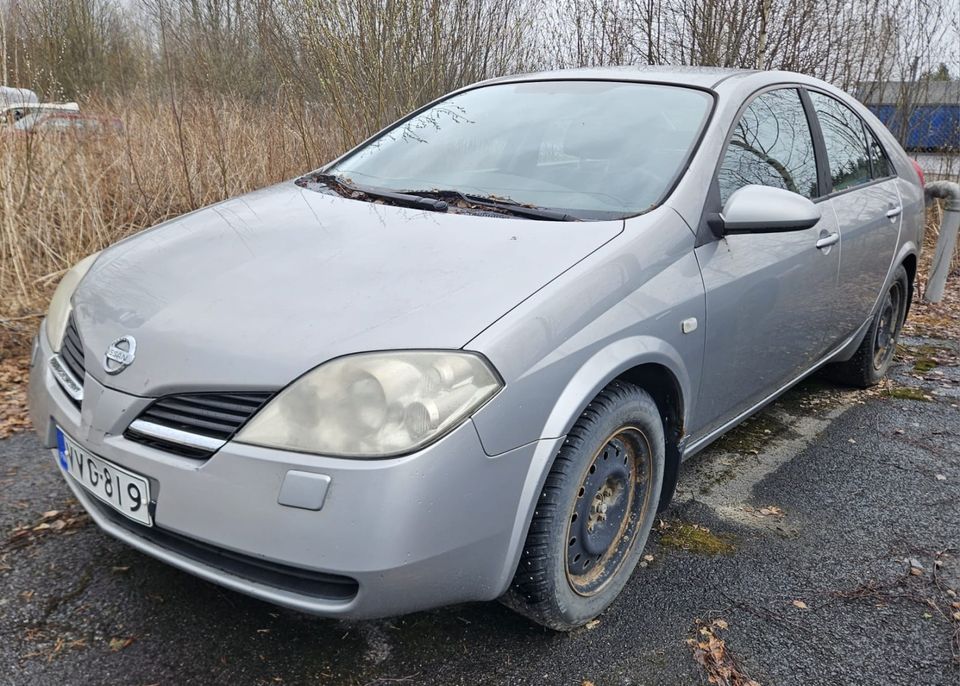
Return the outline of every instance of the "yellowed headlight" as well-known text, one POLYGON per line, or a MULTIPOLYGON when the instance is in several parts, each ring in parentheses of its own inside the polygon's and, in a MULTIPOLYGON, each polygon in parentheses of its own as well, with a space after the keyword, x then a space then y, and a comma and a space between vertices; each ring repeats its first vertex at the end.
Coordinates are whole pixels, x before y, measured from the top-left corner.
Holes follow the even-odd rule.
POLYGON ((53 350, 59 352, 71 310, 71 298, 77 287, 100 253, 97 252, 81 260, 65 273, 57 287, 50 303, 46 320, 46 332, 47 338, 53 350))
POLYGON ((500 390, 502 382, 481 355, 459 351, 399 351, 395 352, 358 354, 332 360, 298 379, 263 408, 235 438, 239 442, 289 450, 335 456, 370 458, 404 454, 424 447, 449 432, 500 390))

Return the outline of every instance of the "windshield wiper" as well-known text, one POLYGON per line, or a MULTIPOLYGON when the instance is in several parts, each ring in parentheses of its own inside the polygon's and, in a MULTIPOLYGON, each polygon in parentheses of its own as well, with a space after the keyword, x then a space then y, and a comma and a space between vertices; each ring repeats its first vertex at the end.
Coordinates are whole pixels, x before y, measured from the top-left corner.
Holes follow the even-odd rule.
POLYGON ((429 191, 406 191, 407 194, 430 197, 434 196, 440 199, 456 199, 465 203, 469 206, 490 208, 519 216, 554 221, 581 221, 579 218, 564 212, 540 207, 525 205, 511 199, 465 193, 455 190, 433 190, 429 191))
POLYGON ((403 205, 440 212, 446 212, 449 206, 446 201, 414 194, 403 193, 380 188, 352 183, 335 174, 321 173, 312 175, 312 179, 335 190, 351 193, 359 193, 369 198, 387 200, 399 205, 403 205))

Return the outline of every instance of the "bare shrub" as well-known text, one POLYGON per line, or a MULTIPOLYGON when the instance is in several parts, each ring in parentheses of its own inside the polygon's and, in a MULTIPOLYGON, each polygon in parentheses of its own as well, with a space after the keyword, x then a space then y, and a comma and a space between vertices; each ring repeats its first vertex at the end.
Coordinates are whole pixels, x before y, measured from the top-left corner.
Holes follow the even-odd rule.
POLYGON ((282 12, 275 15, 277 31, 286 58, 296 60, 299 80, 310 92, 322 94, 347 142, 356 143, 402 115, 451 90, 488 77, 512 73, 534 64, 537 46, 526 33, 533 5, 517 0, 421 0, 352 2, 341 0, 282 0, 282 12))

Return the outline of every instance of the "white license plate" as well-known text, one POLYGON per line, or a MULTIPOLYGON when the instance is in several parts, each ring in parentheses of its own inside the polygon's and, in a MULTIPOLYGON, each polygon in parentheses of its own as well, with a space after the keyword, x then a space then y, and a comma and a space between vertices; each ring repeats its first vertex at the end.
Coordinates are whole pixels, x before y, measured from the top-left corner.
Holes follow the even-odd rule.
POLYGON ((123 515, 147 526, 152 526, 152 519, 149 512, 150 494, 150 487, 147 479, 90 453, 71 439, 58 427, 57 432, 58 460, 61 469, 72 477, 85 489, 123 515))

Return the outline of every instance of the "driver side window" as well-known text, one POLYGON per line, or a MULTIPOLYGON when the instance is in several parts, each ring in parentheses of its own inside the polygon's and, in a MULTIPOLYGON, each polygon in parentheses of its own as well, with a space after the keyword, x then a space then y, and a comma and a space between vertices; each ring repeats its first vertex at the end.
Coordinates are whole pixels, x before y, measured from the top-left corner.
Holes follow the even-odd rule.
POLYGON ((718 181, 722 205, 738 189, 747 185, 756 184, 785 189, 813 199, 818 196, 817 175, 813 139, 799 93, 795 88, 766 92, 755 98, 745 110, 736 126, 720 166, 718 181))

